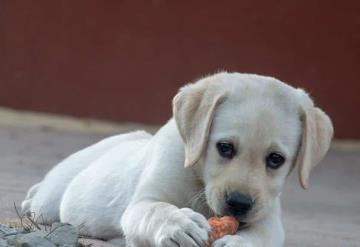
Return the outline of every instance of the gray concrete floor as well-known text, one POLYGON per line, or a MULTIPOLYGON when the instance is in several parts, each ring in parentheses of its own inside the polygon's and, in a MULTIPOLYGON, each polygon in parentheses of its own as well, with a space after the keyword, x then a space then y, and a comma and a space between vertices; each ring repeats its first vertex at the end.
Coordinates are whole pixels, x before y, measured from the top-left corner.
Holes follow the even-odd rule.
MULTIPOLYGON (((336 246, 360 246, 360 148, 337 148, 331 148, 331 150, 323 162, 312 174, 310 187, 309 191, 303 191, 299 186, 295 174, 289 177, 283 196, 283 216, 287 238, 286 246, 325 246, 329 247, 336 246)), ((17 218, 12 203, 19 205, 29 187, 40 180, 51 167, 68 155, 101 139, 107 135, 85 132, 68 130, 64 131, 56 130, 46 127, 19 127, 0 125, 0 222, 12 221, 17 218)))

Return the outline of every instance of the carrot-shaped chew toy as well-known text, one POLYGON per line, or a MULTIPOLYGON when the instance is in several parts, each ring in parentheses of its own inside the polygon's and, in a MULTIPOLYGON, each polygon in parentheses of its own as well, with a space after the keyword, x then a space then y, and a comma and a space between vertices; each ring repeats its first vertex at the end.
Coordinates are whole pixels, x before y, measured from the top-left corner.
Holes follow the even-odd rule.
POLYGON ((216 240, 226 235, 233 235, 236 233, 239 226, 239 222, 233 217, 229 216, 225 216, 223 217, 212 217, 208 219, 208 221, 210 225, 212 230, 209 236, 209 244, 210 244, 216 240))

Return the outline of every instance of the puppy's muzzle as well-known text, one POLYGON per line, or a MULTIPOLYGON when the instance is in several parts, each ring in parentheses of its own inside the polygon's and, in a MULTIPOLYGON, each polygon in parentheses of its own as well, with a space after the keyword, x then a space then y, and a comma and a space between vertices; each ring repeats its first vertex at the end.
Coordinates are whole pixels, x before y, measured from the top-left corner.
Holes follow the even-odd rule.
POLYGON ((250 211, 253 206, 254 202, 250 196, 239 192, 232 192, 226 195, 226 203, 229 213, 236 217, 244 217, 250 211))

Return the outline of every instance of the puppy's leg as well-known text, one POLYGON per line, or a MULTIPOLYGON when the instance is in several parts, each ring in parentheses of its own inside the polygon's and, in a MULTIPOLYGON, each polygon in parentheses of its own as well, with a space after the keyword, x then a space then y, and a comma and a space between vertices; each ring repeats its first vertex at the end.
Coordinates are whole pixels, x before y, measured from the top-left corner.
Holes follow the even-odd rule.
POLYGON ((143 131, 138 131, 114 136, 105 139, 91 146, 79 151, 65 159, 52 169, 45 177, 42 182, 35 185, 29 190, 28 194, 22 204, 22 211, 27 214, 34 213, 36 217, 40 217, 42 224, 50 224, 53 222, 60 220, 60 206, 61 200, 66 189, 69 184, 79 173, 85 169, 94 161, 98 159, 114 147, 128 140, 137 140, 150 138, 151 135, 143 131))
POLYGON ((34 196, 37 192, 41 184, 42 183, 38 183, 34 185, 33 185, 29 190, 24 200, 21 205, 22 210, 22 214, 31 215, 31 209, 30 211, 31 205, 31 203, 34 196))
POLYGON ((274 209, 266 218, 258 222, 246 229, 240 231, 235 235, 227 235, 213 243, 212 247, 279 247, 283 246, 284 242, 284 232, 280 216, 280 203, 278 200, 274 209))
POLYGON ((185 208, 188 202, 192 197, 202 186, 197 183, 198 179, 192 169, 184 169, 184 153, 183 142, 178 132, 174 121, 171 121, 157 133, 153 139, 145 159, 147 163, 144 167, 135 192, 121 219, 121 227, 126 238, 128 245, 134 247, 203 247, 208 238, 208 234, 210 227, 205 217, 191 209, 185 208))
POLYGON ((180 209, 175 206, 168 203, 149 201, 143 201, 129 207, 123 216, 121 223, 129 246, 136 247, 173 247, 202 247, 206 243, 210 229, 210 227, 205 217, 189 208, 182 208, 180 209))

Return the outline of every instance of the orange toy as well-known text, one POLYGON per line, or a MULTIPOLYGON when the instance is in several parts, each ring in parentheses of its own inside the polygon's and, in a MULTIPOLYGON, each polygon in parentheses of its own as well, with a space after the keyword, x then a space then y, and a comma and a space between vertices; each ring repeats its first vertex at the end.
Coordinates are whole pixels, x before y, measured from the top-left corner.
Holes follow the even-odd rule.
POLYGON ((226 235, 233 235, 236 233, 239 226, 239 222, 233 217, 229 216, 225 216, 223 217, 212 217, 208 219, 208 221, 212 229, 212 231, 209 236, 209 244, 210 244, 214 241, 226 235))

